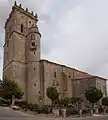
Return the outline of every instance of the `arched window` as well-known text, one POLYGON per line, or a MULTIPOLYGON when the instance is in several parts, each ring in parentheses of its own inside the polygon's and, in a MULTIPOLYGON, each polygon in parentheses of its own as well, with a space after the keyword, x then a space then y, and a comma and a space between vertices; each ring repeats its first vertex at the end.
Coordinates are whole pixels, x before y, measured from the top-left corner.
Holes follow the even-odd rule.
POLYGON ((21 25, 21 32, 25 31, 24 30, 24 27, 22 23, 21 25))

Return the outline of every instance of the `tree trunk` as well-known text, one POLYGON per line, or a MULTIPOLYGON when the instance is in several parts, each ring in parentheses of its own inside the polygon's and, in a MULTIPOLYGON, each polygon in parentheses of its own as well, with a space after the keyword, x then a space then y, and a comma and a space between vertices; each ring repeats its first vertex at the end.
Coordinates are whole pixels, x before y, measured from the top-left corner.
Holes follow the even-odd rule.
POLYGON ((92 116, 94 112, 94 110, 93 112, 94 108, 94 103, 92 103, 91 114, 92 116))
POLYGON ((16 96, 12 95, 12 106, 16 105, 15 104, 15 97, 16 96))
POLYGON ((106 113, 107 107, 106 105, 104 109, 104 115, 106 113))
POLYGON ((80 117, 82 117, 83 116, 82 111, 82 109, 80 109, 79 112, 80 117))
POLYGON ((51 105, 52 107, 53 109, 53 101, 54 103, 53 99, 51 105))

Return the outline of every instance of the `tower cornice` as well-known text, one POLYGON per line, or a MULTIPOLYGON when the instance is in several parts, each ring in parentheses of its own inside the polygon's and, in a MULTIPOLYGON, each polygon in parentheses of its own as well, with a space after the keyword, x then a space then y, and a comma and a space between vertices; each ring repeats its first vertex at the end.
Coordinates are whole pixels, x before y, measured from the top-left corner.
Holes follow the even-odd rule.
POLYGON ((27 7, 25 11, 24 8, 21 7, 21 3, 19 6, 15 3, 13 7, 12 6, 12 10, 11 13, 10 13, 8 18, 5 23, 5 29, 7 25, 7 24, 11 17, 13 13, 14 11, 15 13, 15 10, 20 12, 20 13, 24 14, 29 17, 35 20, 36 21, 38 21, 38 17, 37 14, 34 15, 32 10, 31 14, 28 10, 28 9, 27 7))

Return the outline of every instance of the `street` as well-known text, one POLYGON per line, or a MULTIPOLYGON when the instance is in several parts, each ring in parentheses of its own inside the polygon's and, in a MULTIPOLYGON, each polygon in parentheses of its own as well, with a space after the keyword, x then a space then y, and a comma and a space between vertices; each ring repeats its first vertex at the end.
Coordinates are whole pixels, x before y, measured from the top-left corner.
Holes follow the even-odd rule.
POLYGON ((6 108, 0 107, 0 120, 108 120, 108 116, 94 116, 90 117, 92 116, 88 117, 76 118, 67 118, 69 117, 65 118, 61 118, 63 117, 57 118, 56 118, 49 116, 51 117, 47 117, 44 115, 32 115, 26 114, 22 112, 18 111, 15 111, 10 108, 6 108))

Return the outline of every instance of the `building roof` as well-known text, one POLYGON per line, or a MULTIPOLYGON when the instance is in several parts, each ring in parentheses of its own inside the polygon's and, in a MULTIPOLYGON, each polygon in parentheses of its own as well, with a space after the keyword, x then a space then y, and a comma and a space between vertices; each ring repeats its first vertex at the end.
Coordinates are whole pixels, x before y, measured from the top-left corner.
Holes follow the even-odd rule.
POLYGON ((77 76, 73 79, 75 80, 79 80, 92 78, 98 78, 104 80, 108 80, 102 77, 93 75, 87 74, 82 74, 77 76))
POLYGON ((75 80, 79 80, 93 78, 99 78, 104 80, 108 80, 104 78, 99 76, 91 75, 87 73, 76 69, 77 68, 72 68, 68 66, 57 63, 44 59, 41 59, 40 62, 47 62, 53 64, 58 65, 62 67, 68 68, 79 72, 84 73, 84 74, 77 75, 74 79, 75 80))
POLYGON ((46 62, 56 65, 70 69, 80 72, 85 74, 89 74, 83 71, 78 70, 78 69, 67 66, 62 64, 53 62, 45 59, 41 59, 40 62, 46 62))

